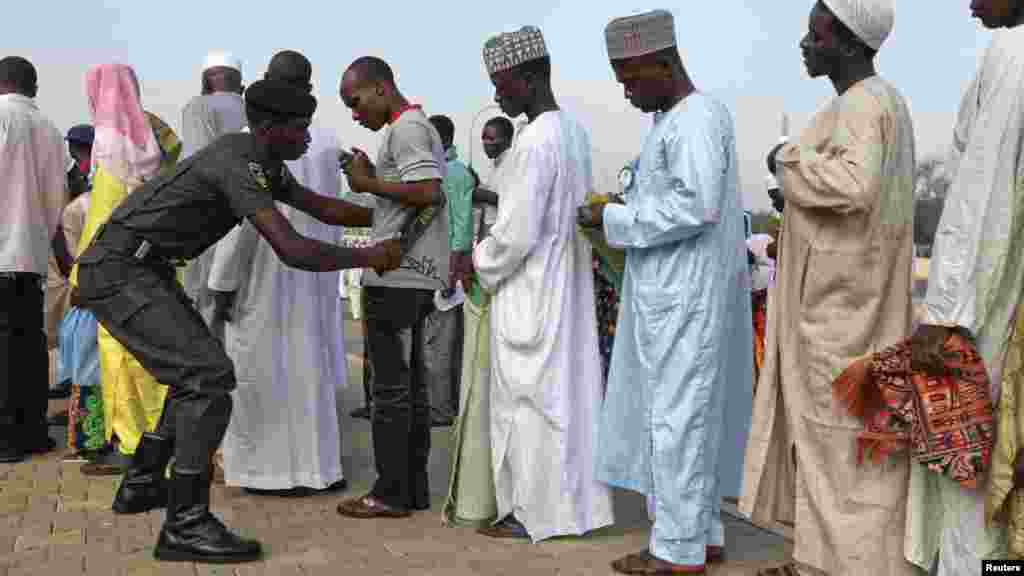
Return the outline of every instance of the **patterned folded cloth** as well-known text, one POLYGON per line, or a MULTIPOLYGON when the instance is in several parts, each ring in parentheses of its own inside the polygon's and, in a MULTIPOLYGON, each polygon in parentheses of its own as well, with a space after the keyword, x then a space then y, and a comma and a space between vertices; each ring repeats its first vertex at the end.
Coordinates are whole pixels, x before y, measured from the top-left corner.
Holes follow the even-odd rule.
POLYGON ((960 333, 953 333, 944 345, 945 370, 939 376, 911 370, 911 347, 908 340, 856 361, 833 383, 833 396, 853 416, 864 422, 864 430, 857 438, 859 462, 867 453, 875 463, 880 463, 884 457, 909 450, 912 458, 934 472, 945 475, 965 488, 976 489, 991 463, 995 432, 994 411, 987 372, 974 345, 960 333))
MULTIPOLYGON (((585 228, 577 225, 578 232, 590 241, 594 251, 600 260, 605 272, 617 289, 621 289, 622 277, 624 275, 626 254, 624 250, 609 246, 602 228, 585 228)), ((608 203, 611 199, 606 195, 595 195, 588 197, 586 205, 603 204, 608 203)))

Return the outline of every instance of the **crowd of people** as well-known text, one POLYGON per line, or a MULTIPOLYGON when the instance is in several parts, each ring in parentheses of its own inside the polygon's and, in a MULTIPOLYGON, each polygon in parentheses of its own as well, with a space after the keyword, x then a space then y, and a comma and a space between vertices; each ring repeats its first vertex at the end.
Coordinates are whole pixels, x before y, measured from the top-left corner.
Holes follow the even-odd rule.
POLYGON ((828 78, 836 91, 796 139, 779 142, 767 155, 768 191, 782 224, 770 237, 748 237, 739 189, 735 130, 729 109, 692 82, 677 48, 673 16, 663 9, 616 19, 604 29, 609 62, 631 105, 654 116, 653 126, 616 192, 594 190, 589 130, 560 107, 551 83, 552 59, 540 29, 530 26, 489 38, 481 53, 502 114, 485 123, 480 140, 493 166, 486 183, 458 158, 453 121, 406 100, 385 60, 368 55, 355 59, 341 75, 339 92, 355 123, 382 135, 376 157, 342 146, 333 130, 316 122, 310 60, 290 49, 275 54, 262 78, 245 88, 239 58, 212 52, 202 68, 202 91, 182 109, 181 137, 145 107, 135 70, 121 63, 90 67, 84 86, 92 121, 61 134, 36 106, 37 71, 24 57, 0 58, 0 183, 8 200, 0 235, 0 361, 8 370, 0 386, 0 462, 15 462, 56 449, 47 432, 47 383, 68 384, 68 456, 91 475, 123 475, 112 508, 121 515, 167 508, 154 555, 164 561, 243 562, 261 558, 261 544, 235 535, 210 512, 210 484, 219 480, 258 495, 302 495, 345 491, 336 395, 347 379, 340 290, 356 298, 365 333, 364 414, 371 421, 376 480, 368 493, 342 500, 336 512, 350 518, 405 518, 432 506, 428 465, 432 426, 452 426, 453 464, 442 514, 448 525, 469 526, 485 537, 541 541, 613 525, 612 488, 644 493, 652 526, 649 547, 611 563, 622 574, 697 574, 726 559, 721 507, 732 455, 745 451, 739 511, 759 523, 793 525, 793 557, 762 575, 981 574, 982 559, 1024 559, 1024 415, 1016 409, 1022 386, 1024 260, 1020 258, 1024 119, 1024 1, 973 0, 972 11, 995 34, 960 107, 948 169, 952 184, 936 237, 921 318, 912 318, 915 140, 911 115, 897 86, 879 76, 873 61, 894 27, 892 0, 817 0, 800 46, 810 78, 828 78), (344 229, 369 229, 369 242, 347 242, 344 229))

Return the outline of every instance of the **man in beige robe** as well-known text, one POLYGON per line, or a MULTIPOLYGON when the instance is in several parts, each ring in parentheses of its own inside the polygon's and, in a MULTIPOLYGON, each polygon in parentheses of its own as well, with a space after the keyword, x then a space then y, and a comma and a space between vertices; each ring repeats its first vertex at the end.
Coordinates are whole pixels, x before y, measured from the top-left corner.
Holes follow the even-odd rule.
POLYGON ((863 425, 835 408, 831 383, 852 360, 909 337, 911 325, 911 296, 914 140, 910 116, 901 94, 876 75, 872 58, 893 27, 892 0, 820 0, 811 11, 810 30, 800 44, 810 77, 828 76, 839 94, 815 116, 797 141, 776 146, 768 160, 769 168, 778 177, 786 208, 779 249, 780 256, 763 368, 756 394, 751 434, 747 446, 741 511, 761 523, 783 516, 795 516, 793 563, 761 574, 897 575, 913 572, 902 553, 909 462, 895 459, 880 465, 858 465, 855 440, 863 425))

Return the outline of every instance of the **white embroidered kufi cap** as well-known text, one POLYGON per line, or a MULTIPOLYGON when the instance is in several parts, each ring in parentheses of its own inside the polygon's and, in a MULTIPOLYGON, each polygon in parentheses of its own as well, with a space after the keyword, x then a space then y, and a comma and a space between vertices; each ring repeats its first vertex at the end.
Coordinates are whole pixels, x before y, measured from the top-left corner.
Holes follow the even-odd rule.
POLYGON ((486 40, 483 49, 483 58, 488 74, 490 75, 513 68, 527 62, 549 56, 541 30, 534 26, 525 26, 516 31, 503 33, 486 40))
POLYGON ((894 27, 894 8, 892 0, 823 0, 823 2, 835 16, 868 46, 877 51, 888 37, 894 27))
POLYGON ((605 32, 609 60, 619 60, 646 55, 676 46, 674 19, 670 12, 660 9, 639 14, 618 18, 608 23, 605 32))

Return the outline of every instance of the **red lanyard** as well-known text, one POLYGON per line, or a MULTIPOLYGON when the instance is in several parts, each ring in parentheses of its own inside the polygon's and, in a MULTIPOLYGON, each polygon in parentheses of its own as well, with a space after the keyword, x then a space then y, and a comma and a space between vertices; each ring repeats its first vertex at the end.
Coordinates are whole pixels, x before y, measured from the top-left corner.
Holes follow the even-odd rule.
POLYGON ((394 113, 392 115, 390 121, 392 123, 396 122, 405 112, 412 110, 418 110, 422 109, 422 106, 417 104, 407 104, 394 113))

